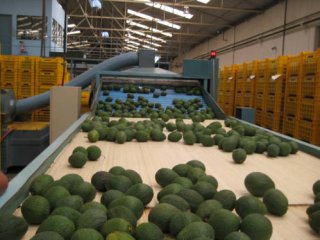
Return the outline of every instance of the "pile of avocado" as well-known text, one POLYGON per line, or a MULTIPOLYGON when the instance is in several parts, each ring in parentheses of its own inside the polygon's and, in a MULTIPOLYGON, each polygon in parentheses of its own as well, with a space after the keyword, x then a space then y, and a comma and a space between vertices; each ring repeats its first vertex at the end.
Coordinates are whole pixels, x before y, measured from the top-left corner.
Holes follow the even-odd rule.
MULTIPOLYGON (((109 90, 114 89, 113 85, 106 85, 102 87, 102 95, 107 97, 98 102, 96 112, 98 116, 126 117, 137 118, 148 118, 154 116, 161 117, 165 114, 170 118, 191 118, 195 115, 201 115, 201 118, 208 119, 213 119, 215 116, 211 109, 204 108, 200 98, 194 98, 188 101, 178 98, 173 100, 173 106, 169 106, 165 108, 159 103, 155 103, 151 102, 141 94, 152 94, 153 98, 157 98, 167 96, 167 86, 162 86, 157 89, 147 86, 141 87, 133 85, 127 85, 120 89, 125 93, 127 93, 127 100, 115 99, 108 95, 110 94, 109 90), (134 94, 139 94, 138 97, 134 94)), ((191 88, 191 92, 199 92, 201 96, 201 91, 197 88, 191 88)), ((193 95, 192 93, 187 95, 193 95)))
POLYGON ((271 238, 272 232, 272 225, 269 219, 264 216, 267 212, 277 216, 282 216, 287 212, 288 206, 288 201, 284 194, 279 190, 275 189, 275 185, 272 179, 265 174, 258 172, 250 173, 245 179, 245 185, 250 194, 242 196, 237 199, 232 191, 225 189, 218 191, 218 181, 214 176, 205 174, 206 169, 204 164, 197 160, 192 160, 184 164, 178 164, 171 169, 167 168, 162 168, 157 171, 155 177, 157 183, 162 187, 161 191, 156 195, 159 202, 150 212, 148 219, 159 227, 163 232, 168 234, 178 240, 192 239, 222 239, 220 240, 247 239, 266 240, 271 238), (262 197, 261 201, 258 197, 262 197))
POLYGON ((309 224, 312 229, 318 234, 320 233, 320 180, 318 180, 313 184, 312 188, 314 196, 314 204, 313 204, 307 208, 306 212, 308 216, 309 220, 309 224))
POLYGON ((172 169, 168 168, 160 168, 155 175, 155 180, 163 188, 157 193, 158 204, 150 210, 147 223, 137 223, 143 214, 146 207, 153 199, 154 193, 152 187, 144 183, 138 172, 118 166, 114 166, 107 171, 98 171, 91 178, 91 182, 87 182, 79 175, 72 173, 55 180, 49 175, 45 174, 35 177, 31 183, 29 190, 31 195, 22 203, 21 210, 23 218, 10 215, 0 216, 1 221, 0 230, 0 239, 20 239, 28 229, 28 225, 39 225, 36 234, 31 240, 48 239, 60 240, 64 239, 79 240, 112 240, 116 239, 125 240, 154 240, 175 239, 179 240, 212 239, 224 240, 245 239, 267 240, 271 238, 272 232, 272 225, 269 219, 263 215, 268 211, 271 215, 282 216, 288 211, 288 201, 284 194, 275 188, 275 184, 271 178, 264 173, 256 172, 250 173, 245 179, 244 183, 250 194, 242 196, 237 199, 235 194, 230 190, 224 189, 218 191, 218 181, 214 176, 206 174, 206 166, 198 160, 191 160, 184 164, 175 165, 172 169), (100 202, 94 201, 97 191, 102 192, 100 202))
POLYGON ((86 182, 79 174, 67 174, 58 180, 54 180, 50 175, 44 174, 36 177, 32 182, 29 189, 31 194, 22 204, 21 209, 23 219, 12 215, 3 216, 10 220, 8 224, 1 224, 0 229, 0 239, 19 239, 24 235, 28 228, 27 223, 31 225, 39 225, 36 234, 31 240, 48 239, 60 240, 67 239, 75 240, 132 239, 147 239, 146 235, 154 234, 163 235, 160 229, 155 225, 151 223, 141 224, 137 226, 137 222, 143 214, 145 208, 153 198, 154 193, 152 188, 142 182, 142 178, 136 171, 129 169, 125 169, 120 166, 111 167, 108 172, 104 171, 97 172, 91 177, 91 182, 86 182), (94 201, 97 191, 103 192, 99 202, 94 201))
POLYGON ((101 155, 101 150, 98 146, 94 145, 92 145, 86 148, 79 146, 75 148, 74 149, 71 156, 69 157, 68 161, 71 166, 75 168, 81 168, 85 165, 88 160, 90 161, 94 161, 98 160, 101 155))
MULTIPOLYGON (((205 147, 209 147, 216 146, 223 151, 232 153, 233 162, 240 164, 246 160, 247 156, 255 153, 260 154, 264 154, 271 158, 279 156, 286 156, 297 153, 298 149, 298 143, 291 141, 283 141, 278 137, 266 131, 242 123, 236 120, 228 119, 224 121, 225 127, 229 127, 231 130, 226 130, 219 121, 214 121, 206 126, 202 122, 206 119, 201 115, 196 115, 192 116, 192 123, 188 124, 182 119, 178 118, 173 121, 169 121, 169 117, 166 113, 160 116, 153 112, 150 119, 134 122, 128 120, 124 118, 120 118, 117 120, 112 120, 107 116, 101 115, 85 121, 81 127, 82 131, 88 132, 88 140, 93 143, 101 140, 115 142, 121 144, 135 140, 139 142, 156 141, 164 141, 167 139, 171 142, 180 142, 181 140, 187 145, 200 144, 205 147)), ((179 106, 184 102, 176 101, 179 106)))

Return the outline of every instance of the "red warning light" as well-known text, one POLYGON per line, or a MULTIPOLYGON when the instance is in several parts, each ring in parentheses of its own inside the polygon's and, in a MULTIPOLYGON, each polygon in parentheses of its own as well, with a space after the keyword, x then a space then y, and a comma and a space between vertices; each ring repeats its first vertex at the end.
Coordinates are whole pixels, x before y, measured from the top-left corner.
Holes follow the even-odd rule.
POLYGON ((217 52, 213 50, 211 50, 210 55, 211 59, 212 59, 216 58, 217 54, 217 52))

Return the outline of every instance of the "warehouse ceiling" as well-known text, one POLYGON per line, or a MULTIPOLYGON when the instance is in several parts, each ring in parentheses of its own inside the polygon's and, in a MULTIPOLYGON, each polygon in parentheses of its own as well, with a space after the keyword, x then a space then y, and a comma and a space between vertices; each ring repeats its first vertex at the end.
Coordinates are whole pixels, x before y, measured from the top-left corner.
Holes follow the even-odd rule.
POLYGON ((106 59, 125 52, 137 50, 139 48, 154 48, 163 61, 170 61, 178 55, 187 51, 209 38, 213 37, 244 20, 262 12, 281 0, 211 0, 206 4, 202 2, 203 0, 164 0, 160 1, 142 0, 60 0, 61 5, 67 10, 68 18, 68 52, 73 51, 80 51, 86 54, 86 57, 92 59, 106 59), (172 11, 181 10, 173 15, 172 11), (172 9, 160 10, 170 7, 172 9))

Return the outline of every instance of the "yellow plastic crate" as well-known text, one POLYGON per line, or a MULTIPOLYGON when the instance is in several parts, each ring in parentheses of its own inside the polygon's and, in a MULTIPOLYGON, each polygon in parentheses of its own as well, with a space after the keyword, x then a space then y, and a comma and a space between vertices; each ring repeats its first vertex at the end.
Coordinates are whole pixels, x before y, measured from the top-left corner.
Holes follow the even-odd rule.
POLYGON ((299 113, 301 101, 299 96, 285 96, 284 105, 284 114, 287 116, 292 116, 297 117, 299 113))
POLYGON ((303 75, 301 81, 301 94, 302 98, 308 97, 311 98, 320 98, 320 73, 319 73, 315 75, 303 75))
POLYGON ((1 65, 2 69, 9 69, 16 70, 18 66, 18 58, 17 56, 9 55, 1 55, 1 59, 0 59, 2 63, 1 65))
POLYGON ((298 119, 297 117, 285 115, 283 119, 283 122, 282 133, 289 136, 297 138, 298 123, 298 119))
POLYGON ((274 131, 281 131, 282 125, 281 116, 281 112, 266 112, 264 116, 264 122, 263 126, 274 131))
POLYGON ((320 137, 319 133, 320 129, 320 122, 315 121, 301 120, 299 121, 298 132, 298 138, 303 141, 317 145, 320 145, 320 137))
POLYGON ((33 71, 33 72, 35 71, 36 61, 37 57, 31 56, 19 56, 18 61, 18 65, 19 71, 25 71, 23 70, 33 71))

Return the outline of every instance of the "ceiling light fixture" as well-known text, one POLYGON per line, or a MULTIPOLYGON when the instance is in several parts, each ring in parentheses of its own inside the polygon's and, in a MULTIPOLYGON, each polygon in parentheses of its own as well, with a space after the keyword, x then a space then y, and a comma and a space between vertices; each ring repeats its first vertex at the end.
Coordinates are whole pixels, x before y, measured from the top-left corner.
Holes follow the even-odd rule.
POLYGON ((77 26, 74 24, 68 24, 68 28, 73 28, 77 26))
POLYGON ((129 34, 127 34, 124 36, 130 39, 136 40, 140 42, 146 43, 147 44, 152 45, 156 47, 162 47, 162 45, 148 41, 144 39, 141 39, 137 37, 133 36, 129 34))
POLYGON ((181 26, 176 24, 171 23, 167 21, 162 20, 157 18, 155 18, 149 15, 142 13, 134 11, 135 10, 128 9, 127 12, 132 15, 143 18, 144 19, 156 22, 163 25, 176 29, 181 29, 181 26))
POLYGON ((125 39, 125 43, 126 42, 130 44, 137 45, 135 46, 140 46, 140 43, 127 39, 125 39))
POLYGON ((76 45, 81 44, 88 43, 87 39, 86 41, 85 39, 84 41, 72 42, 67 43, 67 45, 76 45))
POLYGON ((161 34, 165 36, 172 37, 172 34, 171 33, 165 32, 161 30, 155 29, 157 28, 152 28, 142 24, 138 23, 135 22, 131 20, 127 20, 126 23, 129 25, 139 27, 143 29, 149 30, 153 32, 161 34))
POLYGON ((101 9, 102 7, 102 5, 101 0, 89 0, 89 5, 90 3, 91 8, 96 9, 101 9))
POLYGON ((87 47, 91 46, 91 44, 84 44, 80 45, 70 46, 67 47, 73 49, 74 48, 87 47))
POLYGON ((185 13, 184 11, 177 9, 173 8, 169 6, 158 3, 153 3, 149 2, 145 4, 151 7, 153 7, 169 13, 177 15, 181 17, 188 18, 186 19, 190 19, 194 16, 193 15, 189 13, 185 13))
POLYGON ((142 36, 144 36, 152 40, 158 41, 159 42, 166 43, 166 40, 160 39, 162 38, 157 37, 147 34, 143 33, 139 31, 133 30, 129 28, 126 28, 127 33, 128 32, 142 36))
POLYGON ((147 45, 142 45, 142 47, 153 50, 158 51, 158 49, 147 45))
POLYGON ((67 33, 67 35, 72 35, 79 34, 82 32, 79 30, 75 30, 77 31, 72 31, 67 33))
POLYGON ((209 0, 196 0, 199 2, 206 4, 211 1, 209 0))

